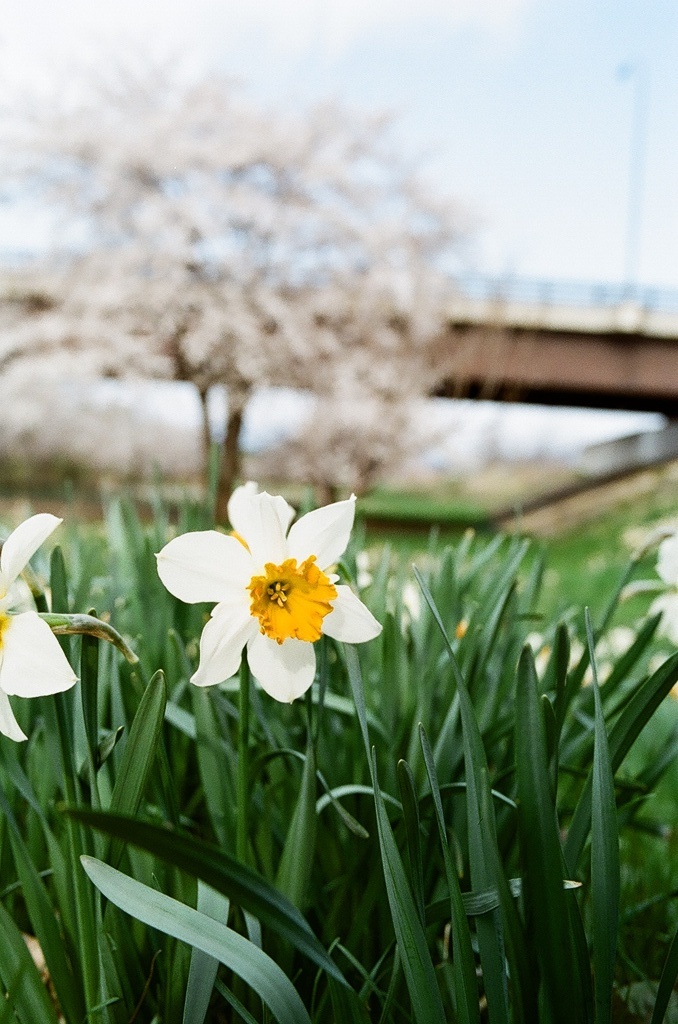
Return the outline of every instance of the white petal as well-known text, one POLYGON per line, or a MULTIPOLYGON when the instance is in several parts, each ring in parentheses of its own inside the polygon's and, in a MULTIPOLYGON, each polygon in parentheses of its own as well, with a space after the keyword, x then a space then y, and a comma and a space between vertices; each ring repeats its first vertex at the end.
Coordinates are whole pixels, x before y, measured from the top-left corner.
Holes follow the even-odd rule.
POLYGON ((76 683, 77 678, 52 631, 36 612, 30 611, 11 616, 2 634, 2 661, 0 665, 0 687, 6 694, 33 697, 56 693, 66 690, 76 683))
POLYGON ((331 504, 309 512, 292 525, 288 538, 289 557, 296 558, 299 563, 312 555, 316 556, 318 566, 323 570, 338 561, 348 545, 355 515, 355 495, 349 499, 331 504))
POLYGON ((234 527, 247 543, 255 566, 260 570, 268 561, 278 565, 288 557, 285 535, 290 519, 290 507, 282 497, 269 495, 266 491, 256 495, 249 492, 240 497, 237 509, 238 525, 234 527))
POLYGON ((0 554, 0 597, 4 594, 25 567, 32 556, 46 539, 61 524, 62 519, 48 513, 39 513, 26 520, 15 529, 3 544, 0 554))
POLYGON ((232 529, 240 533, 242 525, 247 526, 247 516, 251 498, 258 493, 258 485, 253 481, 249 481, 244 484, 234 489, 229 499, 227 507, 228 521, 232 529))
POLYGON ((659 575, 666 583, 673 584, 678 584, 678 534, 675 534, 662 541, 658 548, 657 571, 659 575))
POLYGON ((678 645, 678 593, 666 593, 657 597, 652 603, 649 609, 649 615, 654 615, 660 612, 662 613, 662 618, 659 625, 659 632, 678 645))
POLYGON ((7 695, 0 689, 0 732, 11 739, 18 742, 28 739, 16 720, 7 695))
POLYGON ((156 556, 158 573, 165 587, 175 596, 187 603, 233 601, 241 594, 254 573, 251 556, 236 538, 214 531, 199 531, 184 534, 170 541, 156 556))
MULTIPOLYGON (((243 531, 247 532, 251 517, 252 500, 258 493, 258 486, 254 481, 249 481, 234 490, 228 503, 228 520, 233 529, 244 536, 243 531)), ((295 509, 280 496, 274 496, 273 499, 283 532, 286 533, 295 514, 295 509)))
POLYGON ((191 678, 191 682, 198 686, 209 686, 217 684, 234 675, 240 666, 242 651, 247 641, 258 627, 256 620, 250 615, 247 609, 234 610, 231 606, 217 605, 215 611, 203 630, 200 641, 200 659, 198 668, 191 678))
POLYGON ((292 638, 287 639, 280 645, 269 637, 258 632, 248 645, 248 655, 249 665, 253 676, 270 696, 281 702, 289 703, 306 692, 313 682, 315 675, 316 661, 313 643, 292 638))
POLYGON ((339 641, 351 643, 362 643, 373 639, 381 633, 382 626, 363 603, 352 591, 347 585, 341 585, 337 587, 338 597, 332 602, 333 610, 323 620, 323 633, 339 641))

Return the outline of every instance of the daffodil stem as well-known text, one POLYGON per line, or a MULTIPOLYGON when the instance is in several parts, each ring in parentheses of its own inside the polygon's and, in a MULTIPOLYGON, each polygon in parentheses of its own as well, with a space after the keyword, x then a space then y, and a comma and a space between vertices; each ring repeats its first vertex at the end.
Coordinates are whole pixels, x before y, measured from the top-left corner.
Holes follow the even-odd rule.
POLYGON ((248 862, 248 820, 249 798, 249 765, 248 760, 250 705, 250 674, 246 652, 243 652, 240 674, 238 747, 237 808, 236 839, 236 855, 243 864, 248 862))
MULTIPOLYGON (((77 940, 87 1021, 91 1018, 92 1011, 101 1004, 102 998, 96 906, 99 902, 80 862, 80 855, 92 852, 86 845, 88 835, 80 824, 71 819, 66 819, 66 829, 76 922, 77 940)), ((68 805, 75 806, 79 802, 80 793, 74 754, 73 715, 73 690, 54 694, 54 707, 63 773, 63 787, 68 805)), ((61 549, 56 546, 52 552, 50 566, 50 584, 53 612, 43 616, 51 627, 57 622, 62 624, 70 620, 67 573, 61 549), (65 609, 63 614, 53 609, 65 609)), ((62 641, 67 658, 71 642, 62 641)), ((99 1019, 103 1022, 108 1018, 103 1014, 99 1019)), ((43 607, 45 602, 41 600, 38 606, 43 607)))
POLYGON ((69 697, 61 694, 56 694, 54 699, 64 777, 63 779, 65 796, 69 805, 75 805, 78 801, 75 782, 72 749, 73 743, 72 730, 70 726, 67 705, 69 697))
POLYGON ((91 802, 94 809, 101 806, 97 776, 98 764, 98 680, 99 658, 99 640, 84 633, 82 637, 80 660, 80 692, 82 711, 88 749, 88 762, 91 802))
POLYGON ((313 743, 316 748, 318 744, 323 715, 325 695, 327 690, 329 670, 328 647, 329 642, 327 636, 322 636, 319 643, 318 675, 319 681, 317 703, 313 728, 311 725, 313 709, 312 704, 311 692, 307 690, 307 708, 309 733, 313 738, 313 743))
MULTIPOLYGON (((95 914, 91 888, 80 863, 80 854, 89 852, 84 846, 81 826, 76 822, 68 819, 66 824, 74 888, 76 918, 82 967, 85 1002, 88 1012, 100 1003, 98 946, 95 923, 95 914)), ((68 806, 76 806, 78 802, 78 791, 73 754, 73 739, 69 713, 69 693, 56 693, 54 700, 64 779, 64 791, 68 806)))

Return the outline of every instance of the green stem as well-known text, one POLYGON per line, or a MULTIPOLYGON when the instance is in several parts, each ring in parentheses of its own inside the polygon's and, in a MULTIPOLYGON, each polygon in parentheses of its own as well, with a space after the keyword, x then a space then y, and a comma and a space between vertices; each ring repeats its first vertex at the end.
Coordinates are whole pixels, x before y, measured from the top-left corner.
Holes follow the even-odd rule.
MULTIPOLYGON (((99 640, 84 634, 82 638, 80 660, 80 701, 88 747, 88 770, 90 785, 91 804, 94 809, 99 809, 101 805, 98 783, 98 692, 99 656, 99 640)), ((97 848, 97 856, 102 851, 97 848)))
POLYGON ((240 672, 238 751, 237 804, 236 843, 236 854, 239 860, 244 864, 248 862, 248 830, 249 788, 249 767, 248 758, 250 707, 250 674, 246 651, 244 651, 240 672))
MULTIPOLYGON (((81 827, 71 819, 67 819, 66 826, 74 889, 76 917, 83 978, 85 1002, 89 1015, 92 1009, 102 1002, 99 984, 99 961, 96 923, 91 888, 80 863, 80 855, 89 851, 84 849, 81 827)), ((73 738, 68 713, 70 693, 57 693, 54 699, 64 781, 64 791, 68 806, 75 806, 80 802, 73 758, 73 738)))

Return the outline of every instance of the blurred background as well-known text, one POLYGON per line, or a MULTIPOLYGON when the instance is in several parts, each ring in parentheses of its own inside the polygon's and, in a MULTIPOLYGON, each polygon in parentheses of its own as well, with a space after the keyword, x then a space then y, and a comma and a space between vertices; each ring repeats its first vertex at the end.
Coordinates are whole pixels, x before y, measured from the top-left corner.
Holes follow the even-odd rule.
POLYGON ((601 485, 641 479, 652 490, 663 466, 673 487, 678 446, 678 104, 678 10, 667 0, 372 0, 284 0, 85 3, 8 0, 0 41, 0 495, 30 494, 35 501, 62 493, 67 480, 95 503, 100 491, 162 479, 166 487, 203 489, 216 442, 220 516, 234 480, 252 476, 279 486, 313 485, 319 501, 355 489, 377 519, 396 507, 416 520, 426 502, 463 521, 498 521, 584 493, 594 509, 601 485))

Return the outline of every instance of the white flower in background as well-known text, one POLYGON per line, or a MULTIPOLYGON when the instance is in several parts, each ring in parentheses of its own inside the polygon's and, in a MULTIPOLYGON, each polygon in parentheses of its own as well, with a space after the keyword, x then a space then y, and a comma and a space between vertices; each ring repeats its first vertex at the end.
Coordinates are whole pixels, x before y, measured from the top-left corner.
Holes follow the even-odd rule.
POLYGON ((597 648, 598 653, 606 657, 619 658, 627 652, 637 636, 631 627, 623 625, 617 625, 601 638, 597 648))
POLYGON ((525 642, 530 645, 534 656, 534 660, 535 670, 538 678, 542 679, 547 669, 551 654, 551 649, 550 645, 546 643, 543 635, 537 631, 533 631, 527 635, 525 642))
POLYGON ((541 633, 534 631, 526 635, 525 641, 531 648, 534 655, 537 654, 544 644, 544 638, 541 633))
POLYGON ((674 643, 678 644, 678 533, 665 538, 659 546, 656 570, 658 574, 667 586, 666 591, 654 600, 650 608, 650 614, 662 613, 660 628, 661 632, 674 643))
POLYGON ((313 644, 323 633, 342 642, 359 643, 374 639, 382 627, 347 585, 337 585, 338 576, 328 573, 348 545, 355 512, 355 497, 309 512, 289 527, 295 512, 282 497, 257 492, 256 484, 250 483, 235 489, 227 507, 233 532, 231 537, 212 530, 184 534, 169 542, 157 556, 159 576, 170 593, 188 603, 217 601, 201 637, 199 667, 190 681, 199 686, 215 685, 237 672, 245 645, 252 675, 274 699, 289 703, 304 693, 314 681, 316 662, 313 644))
POLYGON ((570 671, 578 665, 584 652, 585 648, 583 644, 579 638, 573 635, 570 639, 570 654, 568 664, 568 671, 570 671))
POLYGON ((63 520, 44 512, 31 517, 16 528, 4 542, 0 554, 0 732, 16 741, 27 739, 14 717, 8 696, 35 697, 61 692, 71 687, 77 679, 56 638, 49 627, 35 611, 13 612, 12 589, 19 576, 37 549, 63 520))
POLYGON ((404 585, 402 589, 402 603, 404 614, 405 624, 410 624, 420 619, 422 606, 421 593, 419 586, 409 579, 404 585))
POLYGON ((664 582, 674 587, 678 587, 678 533, 673 533, 661 542, 658 549, 657 568, 657 572, 664 582))
POLYGON ((359 590, 365 589, 371 585, 373 581, 373 577, 370 571, 370 558, 369 554, 366 550, 362 550, 357 553, 355 561, 356 561, 357 577, 356 582, 359 590))

